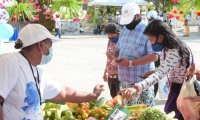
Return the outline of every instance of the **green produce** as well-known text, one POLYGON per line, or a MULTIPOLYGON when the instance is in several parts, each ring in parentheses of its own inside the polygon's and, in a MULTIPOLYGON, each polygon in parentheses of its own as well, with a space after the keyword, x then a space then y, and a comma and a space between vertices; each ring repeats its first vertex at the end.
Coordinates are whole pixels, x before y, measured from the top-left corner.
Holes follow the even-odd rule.
POLYGON ((145 104, 137 104, 139 105, 129 106, 123 106, 126 108, 131 111, 136 111, 145 110, 147 108, 145 104))
POLYGON ((96 104, 97 100, 93 100, 95 101, 90 101, 89 104, 90 108, 93 108, 96 104))
POLYGON ((143 111, 137 119, 138 120, 166 120, 167 116, 166 118, 166 114, 157 109, 151 108, 147 108, 147 109, 143 111))
POLYGON ((47 102, 45 105, 43 110, 45 111, 48 110, 57 108, 58 104, 54 104, 54 103, 47 102))
POLYGON ((102 105, 105 105, 106 101, 106 98, 102 97, 97 101, 97 104, 96 102, 95 107, 98 107, 102 105))
POLYGON ((106 109, 107 111, 111 111, 112 109, 110 106, 106 105, 100 105, 100 108, 106 109))

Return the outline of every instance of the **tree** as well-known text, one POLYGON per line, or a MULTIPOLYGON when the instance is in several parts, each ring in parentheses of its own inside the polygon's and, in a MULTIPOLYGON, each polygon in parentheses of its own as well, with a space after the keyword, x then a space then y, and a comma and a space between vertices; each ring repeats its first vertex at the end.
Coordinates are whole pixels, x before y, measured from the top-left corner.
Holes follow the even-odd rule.
POLYGON ((155 5, 155 9, 156 11, 163 10, 161 11, 168 10, 173 7, 173 2, 170 0, 146 0, 147 2, 151 2, 155 5))
POLYGON ((61 14, 65 14, 63 16, 67 15, 69 19, 70 18, 77 17, 81 9, 81 6, 83 2, 85 2, 85 0, 83 1, 79 0, 15 0, 15 4, 12 6, 8 8, 6 8, 8 11, 10 16, 10 20, 14 22, 20 21, 24 21, 25 24, 27 22, 25 21, 30 21, 42 24, 43 25, 48 29, 50 30, 50 31, 54 29, 53 13, 58 12, 61 14), (63 11, 59 9, 64 7, 68 8, 66 9, 68 10, 63 11))

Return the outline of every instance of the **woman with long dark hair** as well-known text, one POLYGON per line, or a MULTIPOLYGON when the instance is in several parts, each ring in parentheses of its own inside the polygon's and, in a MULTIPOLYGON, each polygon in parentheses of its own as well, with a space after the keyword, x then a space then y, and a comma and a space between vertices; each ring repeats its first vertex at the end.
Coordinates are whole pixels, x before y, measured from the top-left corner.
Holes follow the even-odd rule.
POLYGON ((176 116, 174 116, 180 120, 184 120, 181 114, 177 108, 176 101, 179 94, 185 77, 186 71, 186 70, 190 65, 193 61, 193 57, 188 46, 182 41, 178 38, 177 37, 166 23, 159 20, 152 20, 154 21, 150 22, 144 31, 144 33, 152 43, 152 46, 158 44, 162 45, 163 46, 162 51, 160 58, 161 59, 160 66, 156 69, 154 73, 144 80, 138 83, 132 88, 123 89, 119 91, 123 94, 124 98, 129 99, 133 94, 138 93, 139 93, 144 90, 155 84, 160 80, 166 76, 168 76, 167 86, 168 85, 170 89, 170 92, 165 107, 165 113, 169 113, 175 110, 176 116))

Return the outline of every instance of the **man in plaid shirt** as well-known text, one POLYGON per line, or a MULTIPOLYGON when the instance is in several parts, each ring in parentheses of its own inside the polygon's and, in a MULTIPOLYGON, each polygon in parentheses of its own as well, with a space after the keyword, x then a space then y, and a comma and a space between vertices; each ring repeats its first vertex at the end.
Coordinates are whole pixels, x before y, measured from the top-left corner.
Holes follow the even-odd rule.
MULTIPOLYGON (((142 80, 143 79, 138 76, 145 74, 146 72, 154 70, 154 61, 156 61, 158 57, 156 53, 152 50, 152 46, 151 43, 143 33, 144 30, 147 25, 147 23, 143 22, 141 19, 139 6, 133 2, 129 2, 122 7, 122 13, 120 23, 121 25, 125 25, 122 30, 120 36, 116 49, 116 54, 118 51, 119 57, 118 55, 119 61, 115 63, 119 64, 118 65, 118 74, 120 82, 120 87, 121 89, 126 88, 133 87, 135 83, 142 81, 142 80)), ((150 88, 142 92, 143 93, 133 95, 132 99, 128 100, 125 100, 125 105, 130 106, 136 104, 144 103, 148 106, 153 106, 155 105, 154 98, 154 91, 153 87, 150 87, 150 88)))

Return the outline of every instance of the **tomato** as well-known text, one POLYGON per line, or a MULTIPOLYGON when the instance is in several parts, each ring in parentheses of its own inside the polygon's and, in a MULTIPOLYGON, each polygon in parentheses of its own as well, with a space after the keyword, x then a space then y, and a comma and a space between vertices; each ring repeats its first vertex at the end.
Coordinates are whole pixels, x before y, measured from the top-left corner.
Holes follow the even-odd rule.
POLYGON ((87 113, 83 113, 82 116, 83 120, 84 119, 88 118, 88 114, 87 113))

